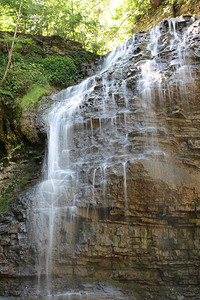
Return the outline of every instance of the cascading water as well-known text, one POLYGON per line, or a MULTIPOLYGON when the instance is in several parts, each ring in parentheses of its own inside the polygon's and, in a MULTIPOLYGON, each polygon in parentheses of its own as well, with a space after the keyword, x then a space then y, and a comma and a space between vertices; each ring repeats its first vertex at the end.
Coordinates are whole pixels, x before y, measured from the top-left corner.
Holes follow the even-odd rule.
MULTIPOLYGON (((38 273, 39 275, 45 272, 47 281, 46 282, 48 291, 50 294, 50 288, 49 283, 50 277, 53 271, 52 259, 56 248, 56 244, 60 242, 56 236, 55 238, 56 231, 55 226, 57 226, 61 229, 66 226, 62 221, 62 218, 72 218, 76 208, 74 198, 76 186, 76 169, 70 161, 71 151, 73 151, 73 133, 74 123, 78 126, 82 123, 82 119, 79 114, 79 105, 86 93, 90 93, 93 88, 93 80, 90 79, 85 81, 77 87, 70 88, 62 95, 63 91, 59 97, 64 97, 64 102, 61 100, 52 110, 49 115, 49 122, 50 126, 48 150, 48 166, 44 181, 38 186, 37 193, 37 200, 35 208, 35 225, 34 227, 37 231, 36 235, 37 239, 37 249, 39 252, 39 256, 38 273)), ((71 222, 69 220, 68 229, 69 236, 73 230, 71 222)), ((71 244, 73 239, 74 238, 69 237, 71 244)), ((69 251, 70 247, 66 250, 69 251)))
MULTIPOLYGON (((96 76, 90 77, 77 86, 71 87, 53 96, 55 103, 48 117, 49 125, 48 157, 47 164, 47 170, 44 175, 44 180, 38 185, 36 193, 33 213, 34 231, 38 263, 37 269, 40 287, 40 278, 42 274, 46 274, 46 278, 45 282, 47 295, 51 295, 51 279, 52 274, 56 273, 55 268, 56 261, 62 257, 62 252, 66 251, 67 255, 73 255, 73 241, 76 233, 74 231, 73 216, 76 215, 77 203, 82 197, 86 197, 90 199, 87 205, 96 204, 95 187, 96 173, 100 173, 102 184, 102 190, 103 206, 106 199, 106 171, 108 154, 102 150, 98 159, 92 158, 97 150, 95 148, 97 143, 94 138, 95 122, 102 123, 112 115, 111 123, 114 124, 117 112, 115 106, 114 100, 110 98, 110 90, 107 84, 107 75, 106 70, 121 57, 130 51, 131 45, 129 40, 129 45, 125 43, 114 51, 110 53, 103 63, 101 72, 96 76), (97 104, 99 112, 96 121, 92 116, 86 119, 83 118, 81 105, 83 105, 93 93, 98 81, 97 76, 101 76, 103 91, 103 99, 102 103, 97 104), (93 186, 89 185, 89 178, 91 171, 93 178, 93 186), (76 147, 80 140, 84 140, 81 148, 76 147), (60 236, 59 231, 63 231, 64 242, 60 236), (76 136, 75 130, 79 132, 80 136, 76 136), (89 129, 90 135, 87 135, 89 129)), ((100 126, 98 138, 102 140, 105 138, 100 126)))
MULTIPOLYGON (((68 256, 71 260, 75 257, 78 228, 76 220, 85 211, 84 218, 94 218, 89 215, 91 210, 115 207, 118 196, 112 193, 111 177, 120 172, 123 179, 121 186, 124 197, 124 214, 128 216, 129 203, 127 181, 127 170, 129 162, 144 160, 155 160, 157 168, 160 160, 168 154, 159 139, 166 135, 166 131, 163 127, 160 117, 168 102, 173 96, 171 90, 166 97, 166 91, 170 90, 169 84, 164 81, 165 73, 168 67, 166 59, 162 57, 163 41, 163 23, 145 34, 146 44, 145 55, 141 55, 140 43, 138 42, 139 34, 130 39, 108 55, 104 60, 101 67, 101 71, 76 86, 67 89, 53 96, 55 102, 48 117, 49 124, 47 169, 44 173, 44 180, 38 185, 32 214, 34 238, 34 242, 38 261, 37 268, 40 288, 40 276, 46 275, 44 292, 50 297, 52 293, 52 276, 61 276, 72 275, 73 267, 69 265, 60 272, 59 266, 66 262, 68 256)), ((167 31, 170 36, 169 53, 173 52, 174 58, 170 66, 175 69, 177 84, 189 77, 190 70, 187 66, 187 57, 184 47, 184 36, 187 32, 179 36, 175 26, 181 21, 176 19, 170 21, 165 20, 167 31)), ((186 88, 183 83, 181 87, 183 95, 187 94, 186 88)))

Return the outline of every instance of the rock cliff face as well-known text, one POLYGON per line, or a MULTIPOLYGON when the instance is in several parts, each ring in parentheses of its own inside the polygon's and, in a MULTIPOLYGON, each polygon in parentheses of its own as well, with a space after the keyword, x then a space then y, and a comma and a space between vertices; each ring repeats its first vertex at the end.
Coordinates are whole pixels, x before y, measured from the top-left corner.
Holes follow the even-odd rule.
POLYGON ((150 0, 151 5, 151 9, 147 11, 147 13, 138 18, 138 19, 133 25, 132 32, 135 33, 139 31, 140 30, 148 30, 159 23, 160 22, 165 18, 172 18, 180 16, 186 14, 199 14, 199 9, 200 9, 198 0, 191 0, 187 1, 183 0, 173 1, 152 0, 151 2, 150 0), (169 3, 169 2, 173 2, 174 3, 169 3))
MULTIPOLYGON (((48 287, 44 293, 49 291, 56 292, 58 287, 65 286, 69 277, 78 280, 87 278, 110 279, 124 282, 128 299, 200 299, 199 283, 200 279, 200 171, 200 104, 199 100, 200 90, 200 20, 194 16, 188 15, 178 19, 164 20, 153 30, 137 34, 105 59, 101 72, 80 86, 52 97, 61 103, 53 109, 50 116, 53 126, 50 137, 56 132, 59 134, 52 139, 53 144, 59 144, 52 154, 51 138, 49 143, 49 168, 48 173, 41 184, 22 196, 16 207, 13 203, 13 212, 1 218, 1 237, 0 244, 1 270, 0 295, 20 295, 21 299, 25 299, 26 291, 24 287, 27 276, 45 276, 48 287), (72 108, 70 99, 78 93, 83 96, 82 101, 72 108), (17 278, 23 282, 19 288, 17 278), (53 275, 60 278, 53 282, 53 275)), ((36 286, 28 278, 26 284, 36 296, 36 286)), ((119 299, 126 299, 126 295, 121 295, 119 299)))

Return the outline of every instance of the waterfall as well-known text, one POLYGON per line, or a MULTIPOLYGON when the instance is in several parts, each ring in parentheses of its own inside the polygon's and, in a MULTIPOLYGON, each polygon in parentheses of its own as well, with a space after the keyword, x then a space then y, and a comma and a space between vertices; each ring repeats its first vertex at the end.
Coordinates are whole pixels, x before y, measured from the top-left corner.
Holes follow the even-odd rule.
POLYGON ((168 68, 172 69, 176 83, 179 84, 185 105, 189 105, 187 101, 187 87, 184 83, 187 79, 192 83, 193 79, 190 75, 184 38, 187 34, 187 29, 181 31, 176 28, 181 19, 174 19, 170 21, 165 20, 147 33, 138 33, 106 56, 102 61, 98 73, 77 85, 53 95, 54 104, 48 116, 49 131, 48 142, 47 167, 43 175, 44 179, 37 187, 35 194, 31 219, 34 245, 37 256, 37 268, 39 288, 42 284, 46 294, 51 297, 53 276, 70 276, 73 272, 73 266, 69 263, 76 255, 76 247, 78 231, 78 220, 80 216, 90 218, 88 211, 115 207, 118 199, 125 212, 129 209, 129 192, 128 179, 129 163, 143 160, 155 162, 154 167, 159 169, 159 161, 166 161, 166 157, 170 155, 165 146, 164 140, 167 133, 161 121, 168 102, 172 101, 174 91, 170 90, 170 84, 165 79, 168 68), (121 175, 121 188, 122 194, 117 196, 112 192, 112 188, 116 174, 121 175), (164 47, 168 47, 168 52, 175 58, 169 62, 162 54, 164 47), (67 261, 69 267, 58 268, 67 261), (45 274, 45 283, 41 284, 40 279, 45 274), (139 40, 141 35, 145 45, 145 48, 139 40), (170 41, 164 44, 166 35, 170 41), (86 210, 86 215, 80 212, 86 210))

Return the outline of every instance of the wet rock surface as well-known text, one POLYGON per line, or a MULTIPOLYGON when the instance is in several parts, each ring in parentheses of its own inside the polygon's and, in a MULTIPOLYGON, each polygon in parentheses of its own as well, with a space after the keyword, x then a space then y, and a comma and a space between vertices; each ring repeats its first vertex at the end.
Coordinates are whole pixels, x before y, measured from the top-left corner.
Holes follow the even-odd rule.
MULTIPOLYGON (((74 116, 73 130, 69 156, 70 168, 76 172, 76 184, 72 176, 68 178, 67 200, 71 206, 75 197, 76 209, 72 212, 62 210, 55 226, 52 255, 53 265, 53 274, 66 282, 68 277, 83 278, 110 278, 114 281, 127 283, 122 288, 122 294, 109 297, 109 292, 105 289, 105 293, 98 295, 96 288, 92 299, 127 299, 150 299, 200 299, 199 281, 200 277, 200 172, 200 136, 199 132, 200 122, 200 72, 199 61, 200 21, 197 17, 188 15, 176 20, 164 20, 154 31, 140 32, 124 45, 124 58, 120 56, 107 72, 97 75, 93 80, 95 84, 92 92, 88 93, 74 116)), ((32 215, 25 200, 24 206, 21 202, 13 206, 13 211, 9 214, 1 217, 0 244, 2 263, 1 268, 0 295, 11 295, 26 299, 34 299, 37 288, 36 279, 25 280, 23 276, 37 276, 37 250, 31 242, 33 235, 26 234, 27 226, 32 234, 34 230, 29 228, 32 215), (18 280, 26 281, 27 295, 24 288, 16 287, 18 280)), ((62 165, 66 164, 66 151, 60 159, 62 165)), ((56 283, 60 290, 70 289, 60 283, 56 283)), ((56 204, 57 210, 66 199, 60 200, 56 204)), ((27 199, 31 202, 31 197, 24 195, 21 199, 27 199)), ((40 235, 44 240, 39 245, 45 244, 46 236, 40 235)), ((38 201, 42 194, 36 194, 38 201)), ((80 299, 85 299, 84 291, 80 299)), ((45 267, 41 273, 45 275, 45 267)), ((56 294, 56 284, 53 288, 56 294)))

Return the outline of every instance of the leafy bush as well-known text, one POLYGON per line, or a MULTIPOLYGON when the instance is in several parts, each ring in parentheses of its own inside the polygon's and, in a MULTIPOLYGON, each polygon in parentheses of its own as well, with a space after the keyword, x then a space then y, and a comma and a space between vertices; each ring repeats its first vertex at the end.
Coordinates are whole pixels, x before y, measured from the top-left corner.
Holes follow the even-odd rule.
MULTIPOLYGON (((13 98, 18 94, 24 94, 32 82, 41 82, 41 74, 36 70, 29 68, 31 69, 26 69, 22 68, 18 65, 16 65, 15 68, 9 70, 7 76, 5 80, 0 86, 0 95, 3 99, 7 96, 13 98)), ((1 68, 0 73, 2 78, 4 69, 1 68)))
POLYGON ((79 75, 76 67, 72 59, 68 57, 55 56, 51 56, 45 58, 42 63, 44 67, 44 72, 45 76, 49 79, 50 84, 57 86, 65 87, 72 84, 78 79, 79 75))
MULTIPOLYGON (((26 93, 27 89, 33 82, 43 84, 47 83, 47 79, 45 79, 40 69, 34 64, 30 62, 28 62, 22 57, 24 56, 17 54, 9 70, 8 71, 6 78, 2 84, 0 84, 0 97, 4 99, 8 97, 13 98, 15 98, 16 95, 20 95, 26 93)), ((0 58, 0 78, 2 78, 5 71, 6 65, 8 60, 8 56, 6 55, 2 55, 1 53, 0 58)))
POLYGON ((71 52, 71 55, 75 64, 77 65, 84 61, 90 61, 95 59, 96 57, 97 59, 97 55, 93 53, 89 52, 84 49, 81 50, 77 51, 75 51, 71 52))
MULTIPOLYGON (((61 87, 66 87, 74 83, 79 77, 78 71, 73 58, 67 57, 56 56, 52 56, 44 58, 37 56, 32 57, 30 56, 23 56, 19 53, 15 53, 11 68, 9 70, 6 78, 4 82, 0 86, 0 97, 4 99, 9 97, 14 98, 18 95, 24 95, 32 84, 37 84, 41 86, 44 86, 49 84, 61 87)), ((8 56, 4 54, 0 54, 0 77, 2 78, 7 64, 8 56)))

